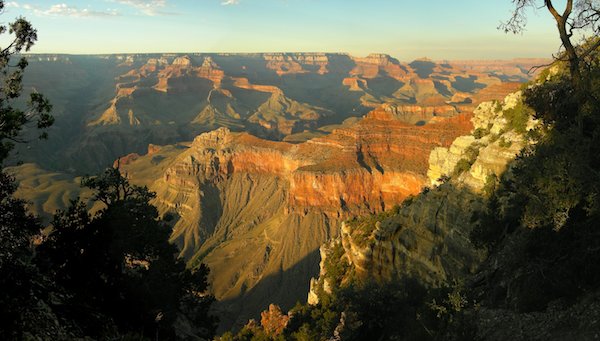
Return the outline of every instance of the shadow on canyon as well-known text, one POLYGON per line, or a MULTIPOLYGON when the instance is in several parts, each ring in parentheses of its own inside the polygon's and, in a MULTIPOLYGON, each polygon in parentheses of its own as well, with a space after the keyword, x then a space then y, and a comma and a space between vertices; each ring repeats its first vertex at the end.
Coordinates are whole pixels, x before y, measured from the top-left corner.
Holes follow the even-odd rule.
POLYGON ((216 302, 213 308, 220 318, 219 333, 229 330, 238 330, 248 323, 251 318, 260 321, 260 312, 268 308, 268 305, 263 307, 264 302, 270 302, 278 305, 285 311, 289 310, 298 302, 304 303, 308 294, 310 286, 309 278, 318 277, 319 271, 319 265, 320 258, 318 248, 310 253, 303 259, 290 268, 284 270, 280 269, 278 273, 272 274, 261 280, 251 289, 234 298, 216 302), (299 278, 308 280, 299 280, 299 278))

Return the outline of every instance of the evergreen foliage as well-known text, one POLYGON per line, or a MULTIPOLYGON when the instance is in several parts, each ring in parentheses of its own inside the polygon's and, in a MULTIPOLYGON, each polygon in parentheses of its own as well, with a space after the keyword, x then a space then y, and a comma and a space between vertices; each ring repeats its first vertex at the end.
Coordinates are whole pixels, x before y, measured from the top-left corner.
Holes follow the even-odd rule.
POLYGON ((600 70, 597 53, 592 55, 581 71, 581 80, 576 84, 572 83, 568 72, 559 72, 555 75, 543 75, 544 79, 525 90, 525 103, 534 109, 546 132, 536 145, 525 150, 512 166, 512 172, 504 176, 488 204, 487 213, 482 216, 478 228, 473 232, 472 239, 479 245, 495 251, 499 254, 512 254, 510 259, 501 259, 503 271, 497 272, 486 288, 488 304, 502 306, 520 311, 537 311, 546 309, 549 303, 558 299, 574 299, 600 287, 600 253, 600 231, 597 226, 600 210, 600 100, 600 70), (510 293, 499 282, 511 286, 510 293))
POLYGON ((107 206, 91 218, 83 202, 75 202, 66 210, 57 213, 52 223, 53 230, 37 249, 36 259, 41 269, 58 284, 71 294, 67 301, 69 313, 74 315, 85 335, 104 338, 104 331, 96 329, 109 321, 114 323, 121 334, 133 333, 140 336, 173 339, 176 335, 174 325, 177 320, 185 317, 201 336, 210 336, 214 330, 214 320, 206 314, 213 298, 206 294, 208 269, 203 265, 192 271, 186 269, 184 261, 176 258, 177 248, 168 242, 170 228, 158 219, 158 211, 149 202, 154 196, 147 188, 131 185, 120 173, 118 169, 110 168, 98 177, 83 179, 83 184, 96 191, 95 198, 107 206))

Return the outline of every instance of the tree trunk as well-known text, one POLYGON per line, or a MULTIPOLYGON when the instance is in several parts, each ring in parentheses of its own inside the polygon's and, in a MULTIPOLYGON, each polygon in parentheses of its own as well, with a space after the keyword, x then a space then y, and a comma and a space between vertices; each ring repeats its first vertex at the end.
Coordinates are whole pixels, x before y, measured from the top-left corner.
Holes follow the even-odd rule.
POLYGON ((554 7, 551 0, 545 0, 545 4, 548 9, 556 21, 561 41, 565 49, 569 64, 569 69, 573 86, 577 88, 581 85, 580 60, 578 54, 570 39, 571 35, 567 30, 567 21, 572 12, 573 6, 573 0, 568 0, 566 6, 564 13, 561 15, 554 7))

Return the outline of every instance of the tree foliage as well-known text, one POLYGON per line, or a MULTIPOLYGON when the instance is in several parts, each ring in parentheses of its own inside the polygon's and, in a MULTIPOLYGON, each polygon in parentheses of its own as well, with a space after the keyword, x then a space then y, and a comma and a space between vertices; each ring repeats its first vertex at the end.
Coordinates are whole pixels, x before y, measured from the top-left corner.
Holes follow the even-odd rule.
POLYGON ((542 7, 546 8, 556 22, 557 27, 560 39, 565 52, 563 57, 558 57, 558 59, 569 63, 569 68, 573 84, 580 86, 581 80, 581 68, 582 64, 586 64, 589 56, 600 47, 600 39, 596 38, 600 35, 600 1, 596 0, 567 0, 564 8, 562 11, 556 7, 553 0, 512 0, 515 7, 512 15, 509 20, 501 24, 500 28, 506 32, 519 33, 523 31, 527 23, 527 17, 526 12, 528 8, 533 8, 542 7), (584 44, 585 40, 579 42, 573 41, 574 37, 581 35, 585 37, 585 33, 591 33, 592 39, 589 44, 584 44))
POLYGON ((176 323, 193 326, 193 330, 187 330, 189 334, 210 337, 214 331, 214 319, 207 314, 213 298, 206 293, 208 268, 203 265, 193 270, 186 269, 184 261, 177 258, 177 248, 168 242, 171 229, 158 218, 158 211, 149 202, 155 195, 146 188, 132 185, 120 173, 118 169, 110 168, 98 177, 83 179, 83 184, 96 191, 95 198, 107 206, 92 217, 82 202, 74 202, 67 210, 57 213, 52 223, 53 230, 38 248, 36 260, 42 270, 69 293, 67 313, 77 320, 85 335, 101 338, 109 337, 111 330, 97 328, 114 323, 119 334, 131 333, 143 337, 176 338, 178 331, 175 327, 176 323))
POLYGON ((585 90, 574 86, 568 70, 555 70, 527 89, 524 94, 526 104, 535 110, 537 118, 541 120, 545 133, 536 145, 525 149, 499 183, 488 204, 487 213, 480 217, 479 227, 475 229, 472 238, 477 245, 484 246, 498 254, 512 256, 495 260, 499 265, 485 287, 487 304, 501 306, 519 311, 537 311, 546 309, 549 303, 555 300, 574 299, 588 292, 597 290, 600 284, 600 253, 600 233, 597 222, 600 217, 600 105, 600 57, 596 51, 590 55, 590 64, 581 74, 581 81, 589 86, 585 90))
MULTIPOLYGON (((47 135, 43 130, 53 125, 54 117, 50 114, 52 107, 47 98, 36 92, 31 93, 29 98, 28 107, 24 110, 15 105, 15 101, 21 96, 23 75, 28 63, 25 57, 21 57, 15 62, 16 55, 22 52, 30 50, 37 40, 37 32, 25 18, 20 17, 7 25, 0 25, 0 35, 6 34, 10 36, 8 45, 0 50, 0 161, 4 161, 14 146, 14 142, 25 142, 21 135, 23 128, 30 123, 34 123, 35 127, 42 130, 39 137, 44 139, 47 135)), ((5 2, 0 0, 0 12, 4 10, 5 2)))
MULTIPOLYGON (((26 339, 38 337, 49 339, 65 338, 65 329, 57 324, 57 318, 48 305, 50 299, 48 289, 53 286, 38 270, 32 262, 35 238, 40 234, 41 226, 37 219, 27 211, 25 202, 14 197, 17 186, 13 177, 0 170, 0 317, 2 324, 0 331, 0 339, 26 339)), ((25 18, 17 18, 14 22, 0 26, 0 35, 8 36, 8 45, 0 49, 0 165, 4 163, 15 143, 24 141, 21 137, 21 131, 30 122, 36 122, 35 127, 42 130, 53 124, 53 118, 50 114, 51 106, 45 97, 37 93, 31 94, 27 110, 22 110, 16 103, 22 92, 22 77, 28 62, 24 57, 15 62, 15 54, 29 50, 37 40, 37 33, 25 18)), ((0 0, 0 13, 4 8, 5 2, 0 0)), ((46 136, 43 131, 39 137, 46 136)))

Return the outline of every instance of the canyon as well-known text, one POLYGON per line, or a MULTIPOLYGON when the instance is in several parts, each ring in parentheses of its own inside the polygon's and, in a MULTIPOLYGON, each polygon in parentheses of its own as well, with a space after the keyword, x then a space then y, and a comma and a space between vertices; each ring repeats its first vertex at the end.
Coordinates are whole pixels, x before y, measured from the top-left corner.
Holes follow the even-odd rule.
POLYGON ((143 183, 158 194, 155 203, 163 215, 173 216, 173 231, 171 240, 180 247, 181 254, 192 266, 204 261, 212 269, 211 280, 213 291, 220 302, 221 316, 236 318, 222 323, 234 323, 239 326, 259 312, 257 308, 274 301, 288 308, 307 293, 309 276, 315 276, 319 245, 338 236, 338 224, 349 217, 386 210, 401 202, 408 196, 418 193, 427 181, 428 154, 433 148, 450 146, 456 137, 471 130, 470 115, 458 115, 420 126, 404 122, 393 105, 386 105, 369 113, 362 119, 349 127, 336 129, 329 135, 297 144, 264 140, 245 133, 235 133, 224 127, 199 135, 180 153, 162 158, 159 162, 167 165, 158 177, 136 176, 154 158, 161 155, 160 151, 135 158, 125 158, 121 169, 134 181, 144 178, 143 183))
POLYGON ((245 131, 262 138, 298 142, 324 135, 347 120, 359 118, 383 104, 396 104, 411 122, 421 124, 435 118, 471 112, 482 101, 501 97, 532 76, 528 71, 533 66, 543 64, 543 60, 535 59, 500 61, 489 63, 476 61, 440 62, 422 59, 406 63, 384 54, 373 54, 363 58, 339 53, 298 53, 220 54, 190 53, 186 54, 144 54, 81 56, 75 55, 29 55, 29 70, 24 79, 24 92, 38 91, 46 94, 54 106, 53 113, 57 119, 47 142, 32 141, 28 147, 18 146, 18 156, 12 162, 36 162, 46 169, 80 174, 97 172, 122 155, 144 152, 148 144, 164 145, 193 140, 198 134, 222 127, 237 131, 245 131))
MULTIPOLYGON (((541 60, 435 62, 424 58, 406 64, 382 53, 360 58, 342 54, 275 53, 271 54, 179 54, 87 56, 33 56, 24 88, 46 93, 55 105, 57 123, 50 132, 50 141, 34 142, 35 148, 20 149, 10 170, 21 183, 19 194, 33 203, 32 210, 46 218, 78 195, 87 201, 89 194, 78 189, 76 176, 93 173, 109 165, 117 166, 135 184, 148 186, 157 195, 153 203, 172 228, 171 240, 192 268, 203 262, 210 267, 211 292, 217 297, 216 310, 221 320, 221 328, 240 327, 273 302, 286 309, 305 299, 313 278, 319 274, 320 246, 353 234, 345 222, 359 216, 389 211, 450 173, 476 139, 468 136, 477 128, 499 133, 502 127, 487 127, 493 121, 501 121, 494 104, 480 104, 517 90, 522 82, 532 77, 526 71, 541 60), (42 79, 56 79, 57 84, 45 84, 42 79)), ((495 161, 499 173, 504 161, 493 159, 499 152, 509 158, 523 143, 517 136, 505 135, 501 141, 513 143, 508 152, 489 136, 477 141, 480 154, 471 171, 462 175, 464 182, 481 191, 495 161)), ((418 266, 415 270, 434 281, 441 254, 427 272, 418 266)), ((453 201, 452 209, 459 209, 470 202, 468 197, 453 201)), ((453 233, 449 241, 460 247, 464 241, 453 233)), ((432 238, 424 232, 418 238, 432 238)), ((464 257, 479 259, 476 253, 464 257)), ((380 273, 397 271, 383 268, 380 273)))

